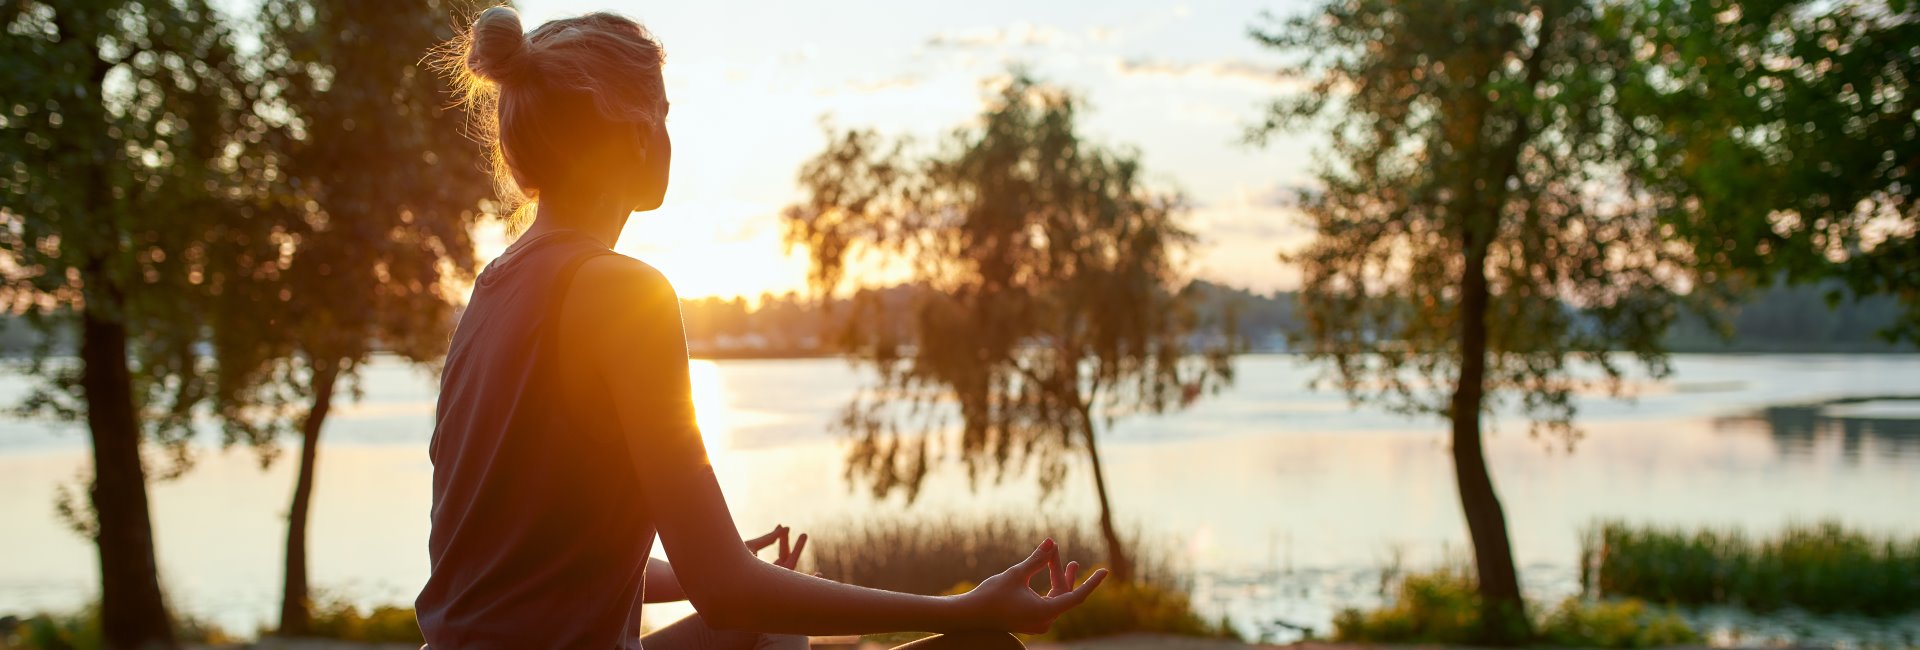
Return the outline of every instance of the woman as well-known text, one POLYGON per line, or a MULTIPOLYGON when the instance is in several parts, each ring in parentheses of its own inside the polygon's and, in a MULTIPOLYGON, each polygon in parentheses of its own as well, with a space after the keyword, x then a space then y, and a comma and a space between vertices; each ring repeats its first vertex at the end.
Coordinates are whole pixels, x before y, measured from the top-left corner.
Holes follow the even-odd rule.
POLYGON ((849 634, 911 630, 949 633, 909 647, 1021 647, 1008 632, 1043 632, 1059 614, 1083 601, 1106 575, 1099 570, 1076 589, 1078 563, 1063 563, 1052 540, 1043 541, 1030 557, 961 596, 929 597, 845 585, 792 571, 807 538, 790 539, 786 529, 743 544, 704 452, 694 415, 677 296, 659 271, 610 250, 631 212, 658 208, 666 191, 670 154, 660 46, 640 24, 605 12, 550 22, 526 35, 513 9, 487 9, 449 52, 468 89, 469 108, 484 119, 504 188, 537 204, 527 232, 483 271, 451 343, 430 451, 434 467, 430 579, 416 602, 420 626, 435 649, 496 648, 694 648, 805 647, 805 634, 849 634), (643 639, 637 635, 641 602, 690 599, 699 614, 643 639), (782 549, 775 564, 760 562, 752 552, 778 540, 782 549), (648 560, 656 533, 675 561, 648 560), (1042 570, 1052 585, 1044 597, 1026 586, 1042 570))

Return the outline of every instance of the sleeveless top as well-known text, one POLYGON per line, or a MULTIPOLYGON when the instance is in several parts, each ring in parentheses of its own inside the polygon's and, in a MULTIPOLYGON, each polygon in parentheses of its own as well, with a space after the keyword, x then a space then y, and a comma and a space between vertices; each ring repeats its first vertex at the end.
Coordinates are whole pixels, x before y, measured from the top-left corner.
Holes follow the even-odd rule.
POLYGON ((416 614, 427 643, 436 650, 488 648, 637 648, 643 573, 655 534, 609 395, 566 395, 560 387, 556 333, 562 300, 577 269, 588 259, 612 252, 582 233, 552 230, 497 258, 480 274, 470 302, 455 331, 444 368, 429 452, 433 467, 429 579, 416 601, 416 614))

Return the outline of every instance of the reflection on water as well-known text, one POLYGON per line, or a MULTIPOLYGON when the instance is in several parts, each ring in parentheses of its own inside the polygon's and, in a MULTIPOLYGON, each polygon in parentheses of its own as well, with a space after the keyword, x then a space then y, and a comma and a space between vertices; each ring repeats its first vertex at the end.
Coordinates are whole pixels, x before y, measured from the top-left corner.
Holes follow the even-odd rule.
POLYGON ((1752 413, 1714 418, 1715 430, 1745 433, 1758 429, 1773 439, 1780 454, 1791 457, 1811 457, 1826 448, 1837 446, 1842 461, 1856 465, 1864 458, 1920 458, 1920 396, 1872 396, 1834 399, 1812 403, 1769 406, 1752 413))

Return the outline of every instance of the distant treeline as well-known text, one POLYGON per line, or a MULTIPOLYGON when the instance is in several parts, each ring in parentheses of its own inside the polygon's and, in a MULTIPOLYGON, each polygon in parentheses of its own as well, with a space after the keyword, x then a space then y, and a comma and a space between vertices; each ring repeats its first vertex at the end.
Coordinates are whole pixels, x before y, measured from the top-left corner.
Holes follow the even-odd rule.
MULTIPOLYGON (((1829 295, 1840 289, 1829 285, 1798 285, 1761 288, 1726 317, 1734 336, 1723 340, 1699 314, 1685 314, 1668 334, 1669 349, 1679 352, 1911 352, 1914 346, 1889 344, 1877 334, 1896 320, 1901 308, 1893 297, 1879 296, 1858 300, 1839 293, 1837 303, 1829 305, 1829 295)), ((817 356, 835 353, 853 309, 852 301, 842 299, 823 304, 791 292, 783 294, 765 293, 757 299, 708 297, 681 301, 689 343, 694 355, 707 358, 817 356)), ((1188 289, 1196 294, 1199 312, 1217 333, 1227 332, 1226 317, 1234 317, 1234 331, 1252 351, 1286 351, 1286 335, 1300 326, 1297 298, 1293 292, 1262 293, 1200 280, 1188 289)), ((903 286, 879 292, 860 313, 876 327, 892 324, 897 332, 910 315, 912 291, 903 286)), ((23 355, 39 340, 37 332, 15 317, 0 317, 0 355, 23 355)))
POLYGON ((1667 346, 1677 352, 1913 352, 1913 344, 1892 344, 1879 334, 1897 322, 1903 308, 1894 297, 1883 295, 1857 299, 1846 293, 1837 280, 1821 284, 1777 285, 1754 292, 1732 313, 1725 316, 1733 336, 1724 339, 1698 314, 1685 313, 1668 333, 1667 346))
MULTIPOLYGON (((1883 296, 1857 300, 1840 293, 1838 302, 1829 305, 1829 294, 1839 290, 1836 284, 1818 285, 1774 286, 1758 290, 1724 318, 1733 335, 1724 339, 1698 314, 1686 313, 1669 333, 1666 344, 1675 352, 1877 352, 1912 351, 1912 345, 1890 345, 1877 334, 1895 322, 1901 310, 1895 299, 1883 296)), ((845 320, 854 312, 848 300, 837 300, 825 306, 792 293, 781 295, 763 294, 759 300, 711 298, 684 300, 682 304, 689 342, 696 356, 802 356, 830 354, 845 331, 845 320)), ((1194 293, 1202 320, 1220 334, 1232 329, 1252 351, 1285 351, 1289 332, 1297 331, 1301 324, 1296 293, 1287 291, 1264 293, 1198 280, 1188 290, 1194 293), (1235 327, 1226 327, 1230 315, 1235 327)), ((862 313, 874 326, 903 323, 911 314, 910 289, 899 287, 887 290, 862 313)))

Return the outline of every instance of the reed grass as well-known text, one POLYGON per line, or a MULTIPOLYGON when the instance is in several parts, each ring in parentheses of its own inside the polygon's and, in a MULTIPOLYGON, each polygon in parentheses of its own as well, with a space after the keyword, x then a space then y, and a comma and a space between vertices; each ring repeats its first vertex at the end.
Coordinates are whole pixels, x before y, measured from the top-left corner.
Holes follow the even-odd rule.
MULTIPOLYGON (((1027 557, 1041 540, 1050 537, 1060 546, 1062 555, 1085 566, 1082 576, 1108 563, 1098 530, 1091 522, 1040 515, 1000 514, 949 516, 931 515, 850 520, 811 525, 813 568, 829 579, 875 588, 931 595, 959 593, 1027 557)), ((1085 603, 1057 620, 1049 639, 1065 640, 1138 632, 1229 638, 1237 636, 1228 621, 1208 621, 1193 610, 1191 603, 1191 580, 1173 545, 1134 533, 1122 535, 1135 568, 1135 580, 1128 585, 1109 580, 1085 603)), ((1033 587, 1044 591, 1045 575, 1036 577, 1033 587)))
POLYGON ((1794 525, 1770 537, 1753 537, 1740 530, 1710 528, 1690 530, 1607 521, 1595 525, 1583 538, 1581 563, 1583 588, 1590 594, 1609 597, 1626 596, 1679 605, 1732 605, 1763 612, 1794 606, 1815 613, 1850 613, 1888 615, 1920 611, 1920 538, 1901 538, 1850 529, 1836 522, 1794 525))

